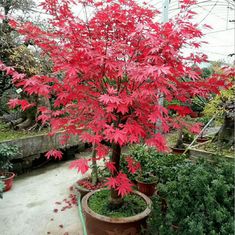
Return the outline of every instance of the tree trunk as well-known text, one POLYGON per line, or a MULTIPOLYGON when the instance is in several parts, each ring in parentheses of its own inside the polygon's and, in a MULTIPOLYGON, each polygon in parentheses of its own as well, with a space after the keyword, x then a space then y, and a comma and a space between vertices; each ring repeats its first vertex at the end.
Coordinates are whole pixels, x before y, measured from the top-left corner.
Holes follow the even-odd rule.
MULTIPOLYGON (((116 170, 117 171, 113 172, 112 177, 116 177, 118 175, 120 167, 120 160, 121 152, 121 148, 119 144, 112 144, 112 152, 111 161, 114 162, 116 170)), ((121 207, 123 203, 123 199, 119 194, 118 196, 118 191, 112 188, 111 190, 110 203, 111 208, 113 208, 113 209, 121 207)))
POLYGON ((96 151, 95 147, 96 147, 94 143, 92 146, 92 171, 91 175, 92 179, 92 184, 95 185, 97 184, 98 180, 98 172, 96 158, 96 151))
POLYGON ((215 136, 213 140, 213 142, 219 144, 217 145, 224 148, 228 148, 228 149, 234 146, 235 141, 234 140, 234 118, 226 115, 224 119, 224 121, 222 126, 215 136))
POLYGON ((180 149, 184 149, 185 147, 183 141, 183 129, 181 128, 178 133, 178 136, 177 141, 174 147, 180 149))

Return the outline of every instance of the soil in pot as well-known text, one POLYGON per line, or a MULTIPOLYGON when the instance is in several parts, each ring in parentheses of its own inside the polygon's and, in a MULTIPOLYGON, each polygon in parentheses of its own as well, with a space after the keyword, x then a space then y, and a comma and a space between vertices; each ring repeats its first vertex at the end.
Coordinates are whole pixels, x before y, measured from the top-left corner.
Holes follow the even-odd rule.
POLYGON ((83 209, 86 219, 86 224, 88 235, 130 235, 141 235, 141 228, 146 226, 146 220, 151 211, 150 209, 151 203, 150 199, 146 196, 139 192, 135 192, 125 197, 123 206, 120 208, 115 210, 111 208, 108 203, 110 192, 109 190, 99 190, 88 193, 82 200, 82 205, 83 209))
POLYGON ((123 217, 133 216, 145 210, 146 206, 146 202, 140 196, 135 194, 131 194, 127 195, 124 199, 124 203, 122 207, 118 209, 114 210, 110 208, 108 203, 106 202, 109 200, 109 196, 110 194, 109 190, 102 190, 91 196, 88 204, 91 209, 92 210, 97 213, 101 215, 112 217, 114 218, 123 217))
POLYGON ((77 181, 75 185, 75 189, 80 193, 81 197, 82 197, 87 194, 87 193, 92 191, 95 190, 102 188, 104 188, 104 182, 99 182, 95 185, 94 186, 91 182, 91 178, 87 177, 82 179, 81 179, 77 181))
POLYGON ((0 173, 0 177, 2 181, 3 181, 5 185, 4 192, 9 191, 11 188, 13 184, 13 180, 15 176, 16 175, 12 172, 3 172, 5 173, 0 173))

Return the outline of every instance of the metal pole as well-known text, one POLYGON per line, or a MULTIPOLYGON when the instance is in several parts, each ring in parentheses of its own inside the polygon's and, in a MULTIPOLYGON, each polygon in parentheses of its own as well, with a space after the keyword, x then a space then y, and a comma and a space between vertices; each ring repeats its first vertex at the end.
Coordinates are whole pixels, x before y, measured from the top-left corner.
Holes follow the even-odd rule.
MULTIPOLYGON (((163 0, 162 9, 163 7, 162 12, 162 22, 163 24, 167 22, 168 22, 169 18, 168 17, 169 8, 169 4, 171 0, 163 0)), ((159 92, 159 96, 158 105, 159 105, 163 106, 164 104, 164 98, 163 93, 162 95, 159 91, 158 94, 159 92)), ((162 123, 161 120, 158 120, 156 124, 156 132, 161 132, 161 130, 158 131, 157 129, 159 128, 159 130, 162 123)))
POLYGON ((163 6, 162 19, 162 23, 164 23, 168 22, 169 18, 168 19, 169 11, 169 4, 171 0, 163 0, 163 6))
POLYGON ((204 127, 200 132, 194 139, 191 143, 185 150, 183 154, 185 154, 189 149, 195 142, 198 138, 207 128, 214 119, 215 119, 216 115, 217 114, 215 114, 204 127))

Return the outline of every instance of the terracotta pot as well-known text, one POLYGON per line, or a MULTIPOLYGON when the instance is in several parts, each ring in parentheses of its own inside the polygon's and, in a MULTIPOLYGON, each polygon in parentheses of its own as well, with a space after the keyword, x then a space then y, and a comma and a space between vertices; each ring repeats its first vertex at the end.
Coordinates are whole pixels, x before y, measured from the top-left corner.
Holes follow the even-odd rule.
POLYGON ((191 118, 197 118, 198 117, 198 113, 196 112, 192 112, 190 115, 191 118))
POLYGON ((186 149, 174 148, 176 147, 171 147, 173 153, 176 154, 183 154, 185 150, 186 149))
POLYGON ((207 137, 199 137, 198 139, 197 137, 197 142, 202 143, 203 143, 209 140, 207 137))
POLYGON ((144 194, 148 196, 152 196, 156 190, 156 187, 157 181, 149 183, 146 183, 141 181, 137 179, 136 182, 137 180, 137 187, 138 191, 139 191, 144 194))
POLYGON ((92 191, 92 190, 87 189, 82 186, 79 185, 79 181, 81 181, 85 179, 89 179, 89 177, 85 177, 87 178, 83 178, 79 180, 74 184, 74 188, 80 193, 82 199, 87 193, 88 193, 92 191))
POLYGON ((91 210, 88 205, 88 201, 91 196, 102 189, 101 189, 89 193, 83 197, 82 202, 82 206, 86 221, 87 234, 90 235, 140 235, 141 233, 141 229, 142 227, 146 227, 146 220, 150 213, 151 201, 148 197, 141 193, 136 191, 134 193, 142 197, 146 202, 146 209, 142 212, 134 216, 119 218, 113 218, 101 215, 98 214, 91 210))
MULTIPOLYGON (((88 193, 97 189, 101 188, 101 187, 98 187, 97 188, 93 190, 94 189, 87 189, 84 187, 80 185, 79 184, 80 181, 85 180, 89 180, 89 177, 84 177, 86 178, 83 178, 79 180, 74 184, 74 188, 80 193, 82 199, 87 193, 88 193)), ((102 187, 102 189, 103 187, 102 185, 102 187)))
POLYGON ((13 184, 13 180, 15 176, 15 173, 11 172, 2 172, 1 171, 0 176, 4 176, 4 178, 1 178, 1 179, 5 185, 4 192, 7 191, 9 191, 11 188, 13 184))

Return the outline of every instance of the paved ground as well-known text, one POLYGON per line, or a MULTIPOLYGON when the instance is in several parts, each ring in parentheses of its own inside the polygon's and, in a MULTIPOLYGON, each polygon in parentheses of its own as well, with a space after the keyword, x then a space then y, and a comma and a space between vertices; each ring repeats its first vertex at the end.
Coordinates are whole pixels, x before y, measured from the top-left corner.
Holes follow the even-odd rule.
POLYGON ((62 207, 68 205, 62 200, 66 198, 68 199, 70 194, 69 187, 81 177, 75 170, 69 170, 69 162, 61 162, 45 166, 42 168, 15 178, 13 187, 9 192, 5 192, 2 199, 0 199, 0 235, 45 235, 49 234, 54 235, 82 235, 82 230, 76 205, 69 209, 60 212, 62 207), (55 204, 55 202, 63 202, 61 205, 55 204), (58 209, 58 213, 54 213, 54 209, 58 209))

